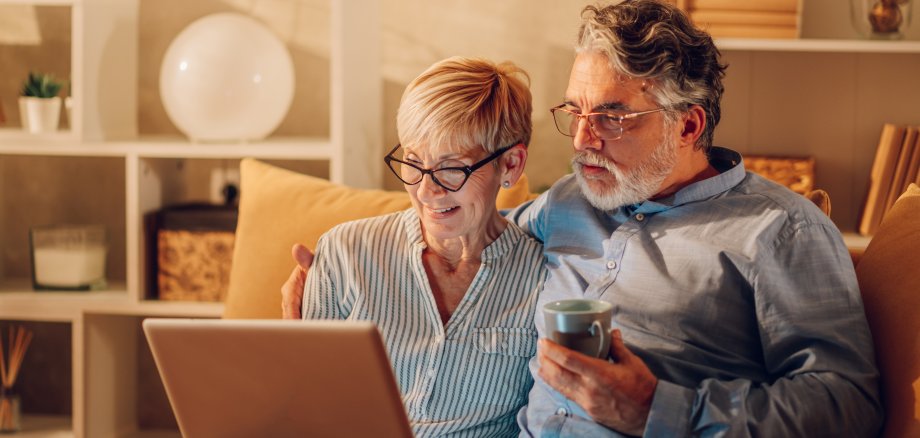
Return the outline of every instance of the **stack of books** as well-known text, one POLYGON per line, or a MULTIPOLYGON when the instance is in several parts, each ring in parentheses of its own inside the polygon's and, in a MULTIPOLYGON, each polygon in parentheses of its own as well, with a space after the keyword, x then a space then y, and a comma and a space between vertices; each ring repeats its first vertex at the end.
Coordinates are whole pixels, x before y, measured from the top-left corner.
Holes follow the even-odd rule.
POLYGON ((869 188, 859 224, 859 232, 863 235, 870 235, 874 234, 884 215, 892 206, 899 196, 906 191, 907 187, 912 183, 920 184, 920 127, 884 124, 870 175, 869 188))
POLYGON ((707 31, 715 38, 733 37, 744 38, 791 39, 799 37, 799 0, 675 0, 678 6, 687 12, 698 27, 707 31))

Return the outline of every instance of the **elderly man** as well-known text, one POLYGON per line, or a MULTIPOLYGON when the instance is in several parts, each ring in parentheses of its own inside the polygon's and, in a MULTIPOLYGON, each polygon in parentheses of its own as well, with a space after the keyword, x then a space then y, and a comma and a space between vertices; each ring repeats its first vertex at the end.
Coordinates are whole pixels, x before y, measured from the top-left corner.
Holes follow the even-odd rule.
MULTIPOLYGON (((739 153, 710 145, 719 117, 724 67, 709 35, 693 27, 686 15, 671 5, 653 0, 628 0, 615 6, 585 8, 564 103, 552 109, 558 130, 574 140, 573 174, 562 178, 547 193, 507 215, 544 244, 548 275, 539 303, 568 298, 594 298, 614 304, 614 329, 609 361, 591 358, 546 340, 541 312, 534 316, 541 339, 537 356, 529 364, 536 380, 527 405, 517 416, 522 435, 543 436, 874 436, 880 430, 882 413, 871 341, 852 264, 836 226, 806 199, 744 170, 739 153)), ((302 285, 303 268, 297 268, 283 290, 287 307, 299 306, 296 289, 302 285)))

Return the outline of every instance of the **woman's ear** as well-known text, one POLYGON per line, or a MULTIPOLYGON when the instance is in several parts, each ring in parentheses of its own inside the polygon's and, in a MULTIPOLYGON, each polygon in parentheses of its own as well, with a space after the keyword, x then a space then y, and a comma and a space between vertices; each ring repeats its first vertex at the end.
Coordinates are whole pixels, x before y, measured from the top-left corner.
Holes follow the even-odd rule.
POLYGON ((523 143, 519 143, 504 153, 500 162, 500 180, 503 187, 509 187, 514 185, 523 173, 526 164, 527 156, 527 148, 523 143))
POLYGON ((699 138, 704 132, 706 125, 706 114, 704 109, 698 105, 692 105, 681 117, 679 121, 680 129, 679 143, 681 147, 688 146, 695 146, 699 138))

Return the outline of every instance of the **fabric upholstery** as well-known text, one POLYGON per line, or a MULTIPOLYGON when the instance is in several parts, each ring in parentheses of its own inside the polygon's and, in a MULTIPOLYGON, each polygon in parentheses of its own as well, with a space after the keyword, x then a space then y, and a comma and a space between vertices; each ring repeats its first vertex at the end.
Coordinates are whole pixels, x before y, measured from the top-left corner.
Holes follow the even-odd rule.
MULTIPOLYGON (((246 159, 241 162, 241 198, 229 287, 224 310, 223 318, 281 318, 280 287, 288 277, 294 265, 290 252, 293 243, 301 243, 312 249, 321 235, 334 226, 345 221, 375 216, 405 209, 411 206, 407 192, 357 189, 332 183, 326 180, 296 173, 252 159, 246 159)), ((511 208, 533 197, 529 190, 527 179, 523 175, 517 184, 507 189, 501 189, 496 203, 499 208, 511 208)))
POLYGON ((920 317, 920 209, 920 187, 912 185, 886 215, 858 263, 856 269, 868 321, 872 331, 881 378, 886 412, 885 437, 920 436, 920 317))
POLYGON ((829 195, 826 191, 819 189, 810 190, 803 195, 810 200, 820 209, 826 214, 824 215, 830 216, 831 210, 831 204, 830 200, 829 195))

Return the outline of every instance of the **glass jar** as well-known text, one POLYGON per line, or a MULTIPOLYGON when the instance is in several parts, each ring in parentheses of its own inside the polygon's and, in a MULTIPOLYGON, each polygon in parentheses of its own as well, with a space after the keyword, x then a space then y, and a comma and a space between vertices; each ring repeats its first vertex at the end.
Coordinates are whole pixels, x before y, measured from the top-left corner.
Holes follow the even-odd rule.
POLYGON ((33 287, 37 290, 95 290, 102 289, 106 286, 105 271, 107 249, 105 228, 101 225, 66 225, 59 226, 36 227, 31 230, 30 237, 32 253, 32 267, 33 287))
POLYGON ((21 416, 20 397, 10 388, 0 386, 0 433, 11 433, 18 432, 21 427, 21 416))
POLYGON ((852 25, 861 35, 868 38, 889 40, 902 38, 904 33, 911 25, 912 0, 850 0, 852 25))

